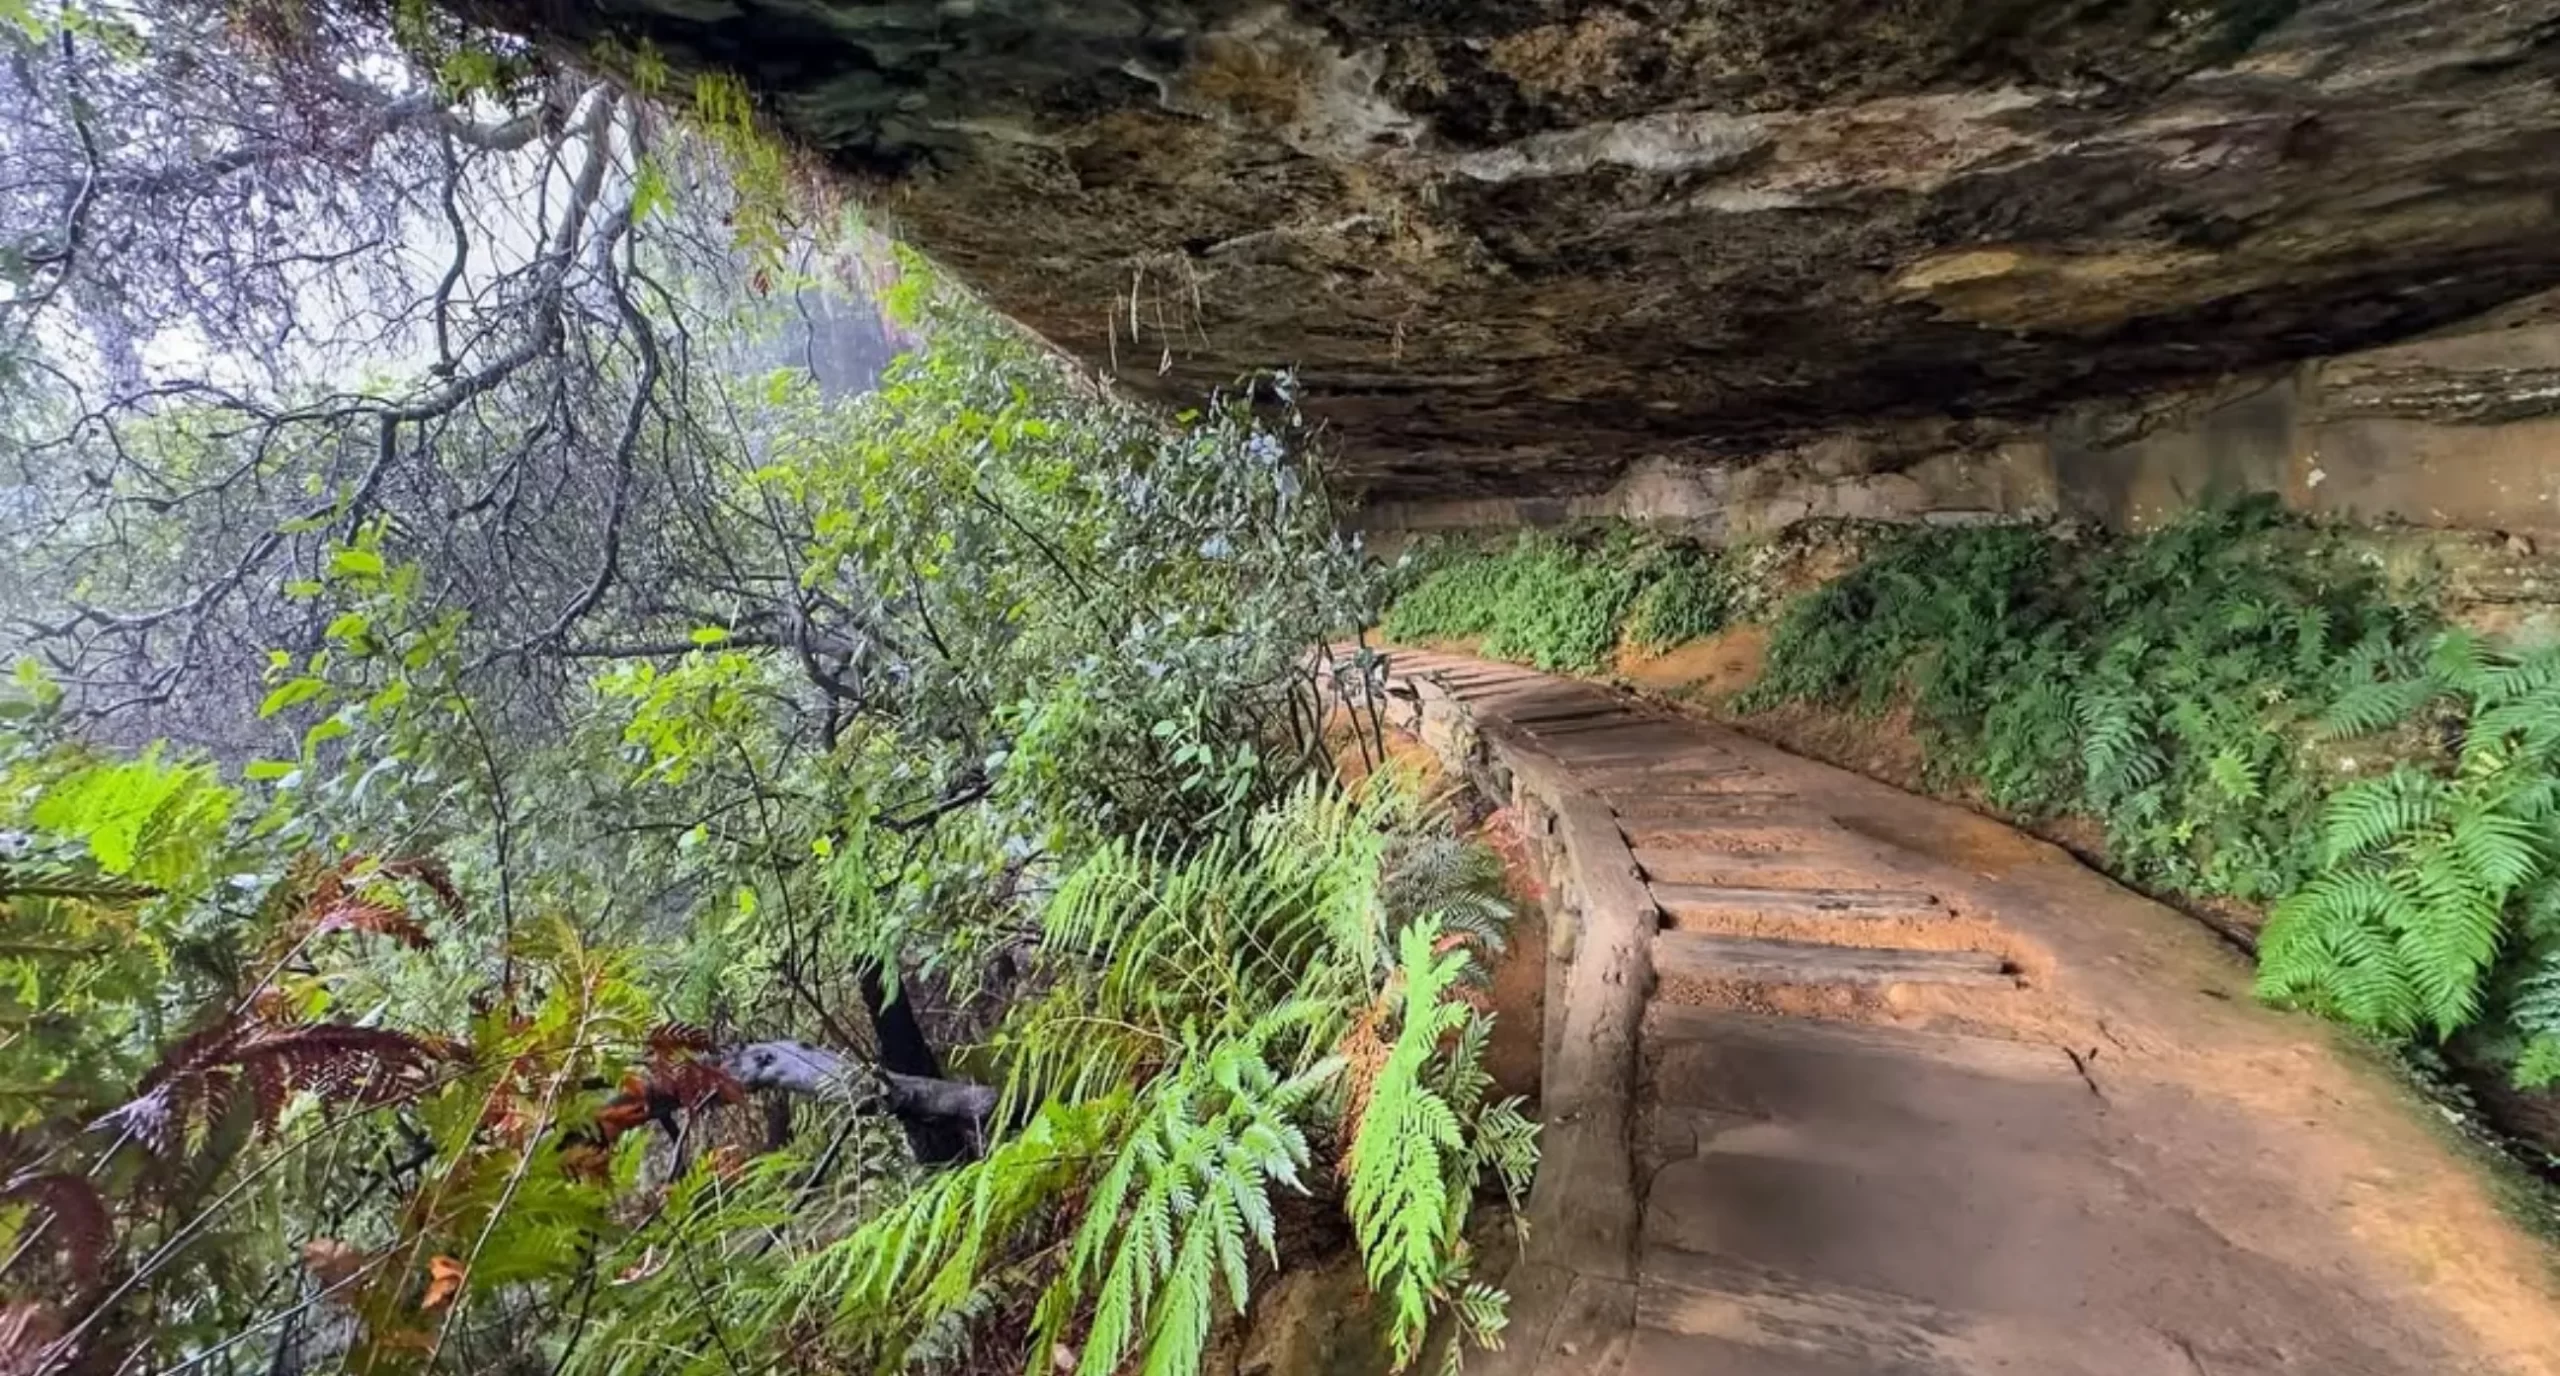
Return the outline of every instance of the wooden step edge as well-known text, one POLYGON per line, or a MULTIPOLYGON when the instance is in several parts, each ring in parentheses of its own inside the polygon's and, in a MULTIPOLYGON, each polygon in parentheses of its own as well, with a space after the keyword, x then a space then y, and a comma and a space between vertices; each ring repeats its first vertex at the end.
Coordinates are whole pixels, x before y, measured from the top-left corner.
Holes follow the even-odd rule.
POLYGON ((1620 818, 1622 830, 1630 839, 1630 848, 1660 855, 1693 855, 1705 858, 1749 857, 1765 860, 1791 859, 1800 863, 1812 856, 1839 856, 1851 834, 1817 813, 1781 816, 1743 814, 1714 819, 1672 822, 1641 816, 1620 818))
POLYGON ((1602 756, 1560 753, 1559 758, 1574 769, 1580 781, 1593 792, 1631 801, 1652 797, 1719 796, 1763 777, 1758 770, 1726 761, 1723 757, 1703 750, 1670 750, 1665 751, 1602 756))
MULTIPOLYGON (((1667 917, 1716 915, 1767 916, 1815 915, 1847 918, 1948 917, 1950 912, 1934 895, 1918 890, 1863 890, 1715 884, 1658 881, 1649 884, 1657 905, 1667 917)), ((1641 868, 1644 862, 1644 850, 1633 851, 1641 868)))
POLYGON ((1638 787, 1662 780, 1693 776, 1736 777, 1759 774, 1757 769, 1733 761, 1729 753, 1712 745, 1700 743, 1669 743, 1656 748, 1570 755, 1578 770, 1605 777, 1589 780, 1595 788, 1638 787))
POLYGON ((1521 720, 1515 716, 1505 716, 1506 724, 1535 738, 1555 742, 1574 742, 1603 738, 1615 734, 1640 731, 1659 732, 1668 724, 1659 719, 1629 712, 1577 719, 1567 724, 1551 726, 1521 720))
POLYGON ((1602 773, 1597 777, 1587 761, 1568 755, 1561 758, 1587 789, 1615 801, 1652 797, 1713 797, 1736 791, 1745 791, 1761 777, 1754 770, 1710 764, 1700 765, 1670 761, 1641 775, 1602 773))
POLYGON ((1657 934, 1651 958, 1662 979, 1718 980, 1817 987, 1882 987, 1900 984, 1926 984, 2014 989, 2016 977, 2004 957, 1989 953, 1884 947, 1853 947, 1762 938, 1712 935, 1673 929, 1657 934))
POLYGON ((1711 793, 1681 794, 1636 794, 1613 800, 1613 807, 1622 819, 1670 819, 1662 824, 1669 828, 1683 822, 1713 823, 1720 820, 1761 821, 1769 810, 1789 809, 1830 822, 1829 815, 1808 803, 1801 794, 1783 791, 1734 789, 1711 793))
POLYGON ((1551 724, 1560 727, 1604 717, 1628 717, 1637 715, 1628 704, 1608 698, 1571 706, 1563 706, 1512 715, 1509 719, 1514 725, 1535 729, 1551 724))
POLYGON ((1821 1018, 1777 1016, 1656 1001, 1649 1008, 1643 1032, 1649 1050, 1659 1050, 1687 1042, 1740 1052, 1791 1051, 1827 1056, 1919 1061, 1961 1071, 2012 1080, 2069 1084, 2080 1078, 2069 1057, 2059 1046, 2036 1042, 1821 1018))

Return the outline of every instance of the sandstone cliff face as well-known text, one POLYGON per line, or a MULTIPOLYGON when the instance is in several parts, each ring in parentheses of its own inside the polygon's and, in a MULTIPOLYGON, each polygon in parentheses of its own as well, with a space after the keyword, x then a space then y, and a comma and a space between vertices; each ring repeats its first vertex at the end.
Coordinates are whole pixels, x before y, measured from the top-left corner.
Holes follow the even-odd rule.
MULTIPOLYGON (((1182 399, 1264 366, 1296 366, 1354 484, 1399 500, 1598 489, 1639 456, 1703 461, 1912 416, 1993 418, 2398 338, 2560 281, 2560 0, 1302 0, 1295 5, 1129 0, 486 0, 483 6, 569 42, 646 39, 678 65, 739 72, 790 130, 826 152, 918 243, 1031 328, 1149 392, 1182 399)), ((2480 400, 2505 420, 2553 401, 2480 400)))

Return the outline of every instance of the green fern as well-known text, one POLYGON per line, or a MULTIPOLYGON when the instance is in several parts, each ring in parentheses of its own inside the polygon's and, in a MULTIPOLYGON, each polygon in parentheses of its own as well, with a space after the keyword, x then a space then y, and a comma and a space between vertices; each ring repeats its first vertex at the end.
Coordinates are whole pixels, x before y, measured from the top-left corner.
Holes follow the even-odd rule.
MULTIPOLYGON (((1180 1070, 1155 1082, 1138 1126, 1093 1187, 1065 1266, 1042 1299, 1036 1318, 1035 1354, 1055 1350, 1089 1296, 1092 1310, 1076 1366, 1077 1376, 1109 1376, 1137 1348, 1143 1372, 1184 1376, 1197 1369, 1220 1300, 1238 1315, 1250 1304, 1247 1250, 1257 1248, 1276 1263, 1277 1241, 1268 1191, 1276 1184, 1303 1191, 1299 1175, 1311 1157, 1302 1125, 1318 1092, 1341 1072, 1340 1060, 1329 1059, 1285 1079, 1265 1059, 1267 1035, 1256 1035, 1197 1052, 1180 1070)), ((1284 1011, 1273 1029, 1291 1021, 1284 1011)))
POLYGON ((1130 1100, 1122 1093, 1081 1104, 1048 1104, 1022 1130, 997 1145, 982 1158, 925 1182, 884 1213, 795 1266, 785 1275, 779 1314, 795 1313, 801 1304, 814 1304, 843 1324, 873 1336, 883 1367, 900 1365, 913 1345, 930 1339, 947 1319, 970 1303, 987 1268, 1005 1254, 1008 1245, 1086 1176, 1091 1164, 1113 1151, 1133 1113, 1130 1100))
POLYGON ((53 782, 30 814, 34 825, 84 842, 92 858, 106 874, 163 887, 202 873, 212 849, 224 839, 236 796, 219 784, 210 765, 165 763, 156 746, 132 760, 92 764, 53 782))
MULTIPOLYGON (((2516 660, 2490 652, 2465 634, 2447 633, 2427 655, 2427 700, 2446 695, 2465 700, 2467 726, 2449 777, 2406 762, 2387 775, 2346 786, 2331 798, 2321 827, 2320 854, 2328 870, 2274 911, 2261 945, 2260 987, 2269 998, 2322 1009, 2385 1033, 2447 1037, 2479 1019, 2491 970, 2524 915, 2542 911, 2560 849, 2551 834, 2560 789, 2560 669, 2549 654, 2516 660)), ((2538 1005, 2527 1001, 2510 1010, 2509 1019, 2532 1040, 2545 1034, 2522 1023, 2538 1005)), ((2518 1074, 2540 1074, 2544 1051, 2518 1074)))
POLYGON ((1216 1320, 1248 1304, 1256 1254, 1277 1259, 1274 1191, 1301 1190, 1319 1144, 1341 1144, 1355 1233, 1373 1266, 1388 1326, 1408 1361, 1432 1316, 1466 1307, 1458 1326, 1484 1334, 1499 1292, 1469 1290, 1459 1226, 1479 1180, 1490 1176, 1516 1201, 1535 1165, 1534 1130, 1513 1100, 1489 1104, 1481 1057, 1490 1021, 1454 993, 1500 940, 1499 866, 1483 849, 1460 842, 1417 798, 1389 786, 1352 798, 1310 782, 1243 830, 1183 851, 1158 838, 1105 846, 1063 879, 1042 916, 1043 995, 1016 1008, 985 1050, 1006 1073, 997 1119, 1029 1122, 978 1161, 942 1176, 794 1273, 795 1294, 823 1298, 883 1368, 950 1341, 950 1329, 997 1268, 1040 1256, 1033 1365, 1067 1350, 1078 1373, 1194 1372, 1216 1320), (1386 1020, 1399 1029, 1396 1054, 1360 1092, 1343 1092, 1344 1044, 1386 1020))
POLYGON ((1467 1023, 1469 1008, 1446 996, 1464 974, 1469 958, 1463 950, 1439 952, 1437 924, 1424 922, 1407 927, 1399 940, 1399 964, 1403 988, 1396 1038, 1372 1083, 1347 1156, 1350 1180, 1347 1205, 1372 1289, 1390 1305, 1389 1344, 1399 1367, 1411 1360, 1425 1332, 1444 1264, 1463 1222, 1467 1191, 1451 1183, 1469 1161, 1457 1109, 1428 1083, 1428 1068, 1442 1039, 1467 1023))
POLYGON ((2530 971, 2516 983, 2507 1008, 2507 1023, 2524 1040, 2510 1075, 2517 1087, 2540 1090, 2560 1081, 2560 953, 2546 952, 2530 971))
POLYGON ((2373 735, 2401 724, 2438 695, 2441 685, 2423 672, 2418 657, 2386 637, 2373 636, 2355 646, 2328 672, 2335 684, 2334 695, 2318 721, 2321 735, 2332 740, 2373 735))

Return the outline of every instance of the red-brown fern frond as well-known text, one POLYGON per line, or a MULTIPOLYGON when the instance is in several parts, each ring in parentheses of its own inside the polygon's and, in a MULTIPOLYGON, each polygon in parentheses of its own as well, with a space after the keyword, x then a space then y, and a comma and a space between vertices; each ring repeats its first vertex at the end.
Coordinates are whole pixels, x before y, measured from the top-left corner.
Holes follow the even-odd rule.
POLYGON ((687 1111, 696 1110, 712 1102, 735 1103, 744 1101, 744 1088, 724 1067, 705 1061, 686 1061, 652 1069, 648 1077, 648 1091, 672 1099, 687 1111))
POLYGON ((323 870, 310 879, 292 938, 297 941, 348 929, 390 936, 417 949, 432 944, 424 927, 376 880, 410 877, 429 889, 448 910, 458 908, 459 894, 441 863, 420 856, 382 862, 356 855, 323 870))
POLYGON ((449 916, 460 917, 466 910, 464 899, 446 864, 436 857, 420 855, 380 861, 375 868, 385 876, 410 880, 429 890, 449 916))
MULTIPOLYGON (((46 1221, 47 1239, 55 1243, 66 1258, 70 1272, 82 1286, 93 1285, 99 1279, 112 1239, 112 1223, 106 1202, 93 1183, 81 1175, 62 1172, 24 1172, 0 1185, 0 1201, 32 1205, 46 1221)), ((6 1350, 5 1337, 0 1337, 0 1350, 6 1350)))
POLYGON ((414 949, 425 949, 433 944, 426 929, 403 908, 352 895, 343 897, 316 915, 307 933, 311 937, 347 930, 367 932, 391 937, 414 949))
POLYGON ((1381 1002, 1362 1011, 1336 1048, 1346 1064, 1347 1105, 1344 1120, 1349 1130, 1340 1159, 1340 1172, 1348 1178, 1359 1132, 1365 1122, 1375 1083, 1393 1049, 1391 1041, 1381 1034, 1385 1005, 1381 1002))
POLYGON ((309 1091, 329 1103, 371 1108, 412 1098, 432 1085, 437 1066, 450 1059, 449 1048, 402 1031, 335 1024, 317 1024, 278 1030, 263 1030, 237 1049, 238 1063, 253 1075, 274 1073, 289 1090, 309 1091))
POLYGON ((93 1128, 113 1128, 161 1155, 172 1155, 185 1143, 188 1126, 206 1095, 206 1077, 230 1064, 249 1028, 230 1022, 216 1022, 187 1035, 165 1049, 159 1061, 142 1078, 132 1099, 93 1122, 93 1128))
POLYGON ((196 1121, 215 1122, 230 1112, 243 1090, 250 1096, 260 1129, 272 1129, 293 1093, 307 1090, 329 1103, 369 1108, 405 1101, 430 1087, 436 1067, 457 1057, 451 1044, 394 1030, 331 1024, 274 1027, 252 1020, 212 1024, 174 1043, 138 1085, 136 1095, 92 1126, 117 1129, 165 1156, 179 1151, 196 1121))
POLYGON ((672 1101, 689 1112, 714 1101, 733 1103, 744 1101, 743 1086, 715 1059, 718 1048, 710 1031, 697 1025, 669 1021, 652 1029, 646 1037, 647 1059, 645 1078, 647 1092, 672 1101))
POLYGON ((714 1039, 708 1030, 697 1025, 671 1021, 659 1024, 648 1032, 645 1044, 653 1062, 671 1060, 686 1054, 707 1054, 716 1050, 714 1039))

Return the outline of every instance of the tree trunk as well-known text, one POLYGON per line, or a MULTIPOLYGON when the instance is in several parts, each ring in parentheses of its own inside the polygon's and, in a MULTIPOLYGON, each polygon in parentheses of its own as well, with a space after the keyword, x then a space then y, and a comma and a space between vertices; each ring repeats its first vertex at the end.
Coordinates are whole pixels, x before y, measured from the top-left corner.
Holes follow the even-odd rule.
MULTIPOLYGON (((938 1081, 943 1074, 939 1063, 911 1005, 905 997, 891 998, 877 966, 865 966, 859 977, 860 993, 874 1029, 881 1068, 890 1075, 938 1081)), ((939 1163, 963 1160, 973 1154, 975 1131, 946 1117, 900 1115, 912 1148, 921 1162, 939 1163)))

